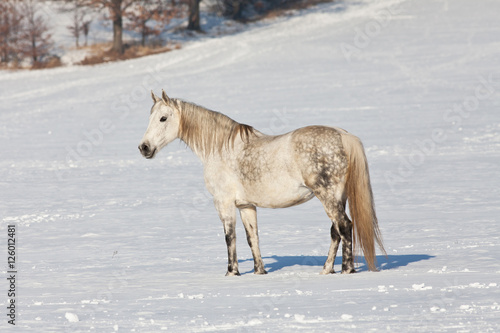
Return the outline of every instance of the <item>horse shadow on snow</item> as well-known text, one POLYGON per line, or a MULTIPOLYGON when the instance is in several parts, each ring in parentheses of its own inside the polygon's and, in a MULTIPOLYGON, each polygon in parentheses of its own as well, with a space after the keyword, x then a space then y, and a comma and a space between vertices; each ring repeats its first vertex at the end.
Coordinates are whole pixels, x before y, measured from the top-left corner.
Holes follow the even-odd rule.
MULTIPOLYGON (((275 256, 263 257, 266 269, 269 273, 277 271, 287 267, 298 266, 316 266, 321 268, 324 264, 327 258, 326 256, 275 256)), ((435 256, 420 254, 410 254, 408 255, 399 255, 377 256, 378 266, 380 270, 389 270, 404 267, 410 264, 435 258, 435 256)), ((368 271, 368 267, 363 257, 358 257, 358 265, 356 269, 357 272, 368 271)), ((342 265, 342 258, 341 256, 335 260, 335 265, 342 265)), ((250 258, 248 259, 239 260, 240 263, 251 261, 254 259, 250 258)), ((243 274, 253 273, 253 270, 242 273, 243 274)), ((340 271, 340 267, 338 267, 338 271, 340 271)))

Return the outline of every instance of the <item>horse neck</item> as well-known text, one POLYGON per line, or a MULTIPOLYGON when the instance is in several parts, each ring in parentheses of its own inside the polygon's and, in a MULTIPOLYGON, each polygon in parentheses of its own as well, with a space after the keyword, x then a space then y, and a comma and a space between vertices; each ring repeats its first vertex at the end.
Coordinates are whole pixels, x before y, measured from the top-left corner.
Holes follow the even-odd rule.
POLYGON ((177 100, 177 102, 180 107, 181 115, 179 131, 179 139, 185 142, 200 159, 204 161, 210 156, 220 155, 222 151, 229 143, 233 135, 234 130, 240 124, 228 117, 218 112, 212 111, 191 103, 177 100))

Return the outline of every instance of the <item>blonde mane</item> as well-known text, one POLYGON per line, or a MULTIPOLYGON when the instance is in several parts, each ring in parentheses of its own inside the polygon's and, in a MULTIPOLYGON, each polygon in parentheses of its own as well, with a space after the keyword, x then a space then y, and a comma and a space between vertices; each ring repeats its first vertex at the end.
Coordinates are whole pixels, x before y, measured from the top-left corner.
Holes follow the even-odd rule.
POLYGON ((243 142, 248 142, 256 133, 255 129, 249 125, 241 124, 226 116, 218 112, 212 111, 192 103, 176 99, 172 100, 178 107, 181 113, 181 116, 178 136, 183 141, 196 153, 206 157, 216 152, 220 154, 225 149, 229 149, 234 147, 234 142, 238 134, 243 142))

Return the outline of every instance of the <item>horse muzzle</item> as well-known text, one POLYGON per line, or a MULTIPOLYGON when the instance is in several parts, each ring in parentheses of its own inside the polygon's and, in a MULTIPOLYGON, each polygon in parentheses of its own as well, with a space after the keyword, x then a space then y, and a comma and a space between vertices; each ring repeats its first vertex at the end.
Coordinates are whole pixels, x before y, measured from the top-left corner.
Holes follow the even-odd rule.
POLYGON ((143 156, 148 159, 150 159, 154 157, 157 151, 156 147, 152 149, 148 143, 143 143, 139 145, 138 148, 143 156))

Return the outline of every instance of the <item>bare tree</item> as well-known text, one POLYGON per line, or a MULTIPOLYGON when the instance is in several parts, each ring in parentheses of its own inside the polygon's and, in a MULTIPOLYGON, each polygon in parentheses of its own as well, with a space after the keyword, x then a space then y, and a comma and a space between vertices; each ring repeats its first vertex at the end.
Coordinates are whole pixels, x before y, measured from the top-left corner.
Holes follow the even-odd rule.
POLYGON ((243 18, 243 12, 244 8, 248 5, 249 0, 219 0, 221 4, 224 16, 230 18, 234 20, 242 20, 243 18))
POLYGON ((134 4, 126 14, 129 23, 125 26, 129 30, 135 31, 141 34, 141 45, 145 47, 146 39, 152 35, 159 35, 164 28, 172 18, 176 17, 180 12, 180 7, 172 0, 141 0, 134 3, 134 4))
POLYGON ((21 35, 23 28, 23 18, 19 7, 15 1, 7 0, 0 2, 0 58, 1 62, 7 63, 13 60, 19 60, 19 44, 22 36, 21 35))
POLYGON ((71 34, 75 39, 75 44, 78 49, 79 45, 80 34, 84 34, 85 38, 85 45, 87 45, 87 37, 89 32, 89 28, 91 21, 89 17, 89 9, 84 5, 82 1, 72 1, 66 0, 65 2, 70 6, 61 6, 58 10, 64 13, 71 13, 72 17, 71 24, 67 26, 67 27, 71 34))
POLYGON ((103 10, 107 10, 109 15, 108 18, 112 21, 113 29, 113 41, 111 51, 121 54, 123 54, 124 50, 123 37, 123 18, 127 10, 132 4, 139 0, 76 0, 80 4, 87 7, 96 9, 100 11, 103 10))
POLYGON ((40 62, 43 58, 49 54, 54 44, 50 33, 49 32, 49 28, 44 18, 39 13, 39 8, 34 0, 24 0, 21 4, 22 12, 24 15, 24 28, 21 35, 22 39, 20 44, 21 48, 21 53, 31 58, 34 64, 40 62))
POLYGON ((88 44, 88 35, 90 31, 90 24, 92 21, 91 19, 87 19, 82 22, 82 33, 84 34, 85 38, 85 44, 83 45, 87 46, 88 44))
POLYGON ((202 0, 188 0, 189 6, 188 25, 187 29, 189 30, 193 30, 197 31, 201 30, 200 25, 200 1, 202 0))
POLYGON ((79 6, 75 2, 75 6, 73 12, 73 19, 70 26, 69 24, 67 27, 70 32, 75 39, 75 43, 77 48, 79 47, 79 39, 82 28, 81 25, 82 16, 80 12, 79 6))
MULTIPOLYGON (((100 11, 108 11, 107 18, 112 21, 113 31, 113 41, 111 50, 119 54, 123 54, 124 50, 123 36, 124 24, 124 19, 128 20, 126 28, 141 33, 141 43, 144 45, 148 36, 159 33, 164 25, 168 23, 170 19, 181 14, 185 1, 195 1, 191 7, 190 19, 188 28, 194 30, 199 30, 199 2, 202 0, 72 0, 64 0, 67 2, 76 2, 80 5, 100 11), (156 25, 151 23, 152 20, 156 21, 156 25)), ((83 25, 84 32, 88 25, 83 25)), ((76 26, 71 28, 76 33, 76 26)))

